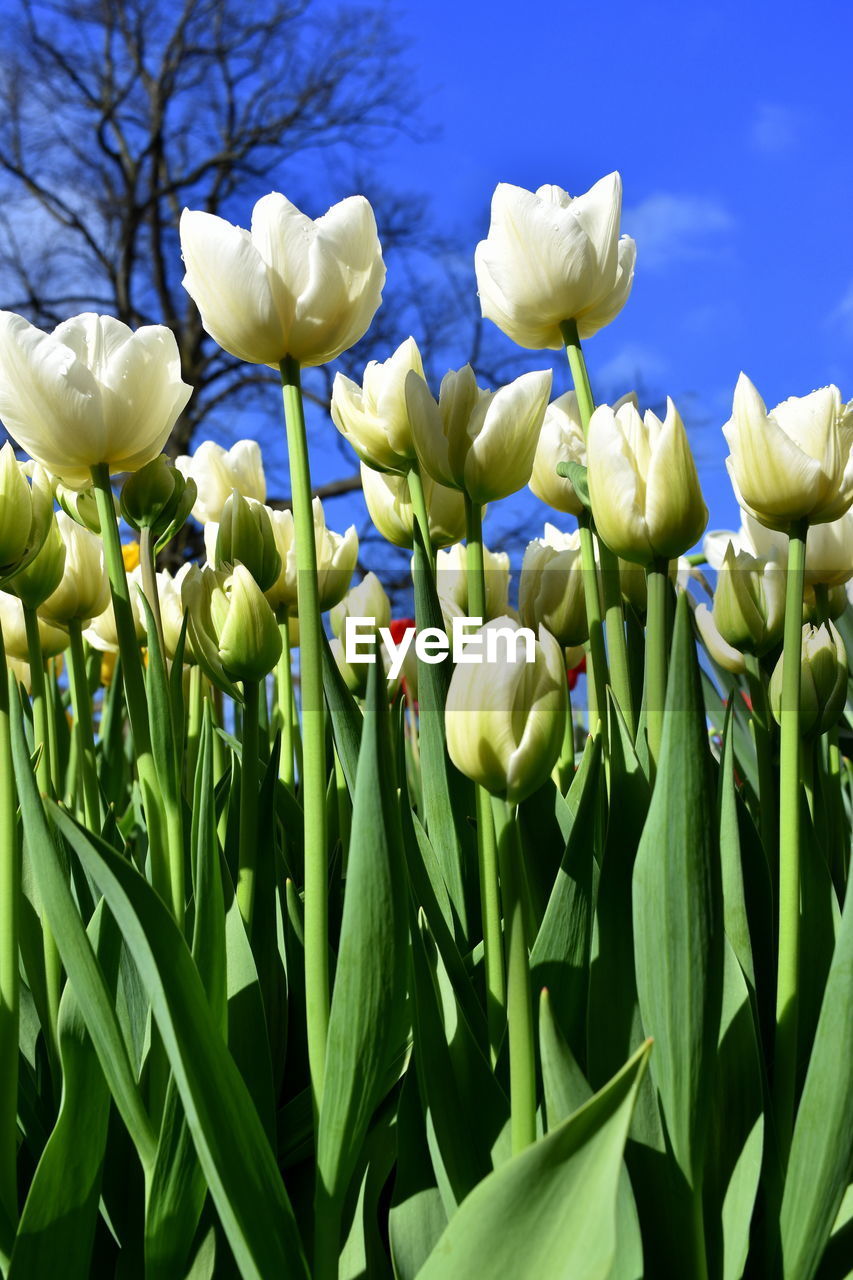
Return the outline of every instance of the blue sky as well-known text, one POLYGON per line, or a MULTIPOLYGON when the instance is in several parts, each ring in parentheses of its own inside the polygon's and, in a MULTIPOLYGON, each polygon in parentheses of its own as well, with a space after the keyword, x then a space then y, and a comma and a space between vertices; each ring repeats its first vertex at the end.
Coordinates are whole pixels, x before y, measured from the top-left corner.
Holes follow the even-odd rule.
MULTIPOLYGON (((624 183, 623 228, 638 240, 634 294, 618 319, 586 345, 593 381, 612 394, 633 386, 639 373, 651 394, 672 394, 690 427, 714 528, 739 520, 725 473, 722 434, 738 372, 745 369, 769 404, 835 380, 846 398, 853 396, 853 200, 850 139, 853 111, 844 67, 853 32, 853 10, 838 1, 802 7, 787 3, 627 3, 572 5, 563 2, 471 4, 461 0, 398 4, 399 29, 411 43, 410 61, 424 98, 423 118, 438 131, 430 142, 395 141, 376 157, 388 183, 429 192, 436 224, 470 244, 472 289, 474 244, 487 232, 490 195, 499 180, 531 187, 556 182, 575 195, 611 169, 621 170, 624 183)), ((557 378, 568 377, 558 361, 557 378)))

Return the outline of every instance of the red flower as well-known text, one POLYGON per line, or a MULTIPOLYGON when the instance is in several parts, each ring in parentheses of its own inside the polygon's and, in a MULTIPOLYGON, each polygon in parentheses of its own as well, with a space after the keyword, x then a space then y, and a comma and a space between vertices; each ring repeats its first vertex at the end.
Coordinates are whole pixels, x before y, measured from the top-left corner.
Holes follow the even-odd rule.
POLYGON ((569 690, 574 690, 581 674, 586 672, 586 657, 584 655, 579 664, 567 671, 567 678, 569 690))

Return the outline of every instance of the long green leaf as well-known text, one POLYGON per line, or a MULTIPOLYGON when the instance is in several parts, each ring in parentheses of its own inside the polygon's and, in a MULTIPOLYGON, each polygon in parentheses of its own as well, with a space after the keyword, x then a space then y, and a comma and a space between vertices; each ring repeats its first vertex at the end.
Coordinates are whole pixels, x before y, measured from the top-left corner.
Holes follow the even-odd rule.
POLYGON ((716 833, 716 817, 702 694, 688 602, 683 593, 678 603, 665 712, 665 723, 656 783, 635 863, 633 882, 634 945, 638 995, 645 1033, 655 1040, 656 1050, 650 1069, 659 1094, 674 1155, 689 1185, 696 1188, 701 1178, 702 1153, 719 1027, 723 971, 722 893, 716 833))
POLYGON ((148 883, 111 849, 83 831, 66 815, 53 805, 55 820, 79 859, 102 891, 121 929, 145 985, 210 1191, 241 1272, 261 1280, 276 1274, 308 1275, 293 1213, 263 1128, 238 1070, 213 1019, 201 981, 184 940, 167 909, 148 883))
POLYGON ((406 983, 407 908, 405 870, 384 674, 380 660, 370 669, 366 702, 367 706, 358 765, 337 966, 332 997, 318 1139, 318 1198, 338 1207, 349 1183, 372 1114, 381 1099, 379 1089, 402 1038, 406 983))
POLYGON ((639 1082, 651 1047, 645 1044, 608 1085, 561 1125, 490 1175, 474 1190, 451 1221, 419 1275, 419 1280, 507 1280, 609 1280, 616 1252, 616 1204, 623 1152, 639 1082))

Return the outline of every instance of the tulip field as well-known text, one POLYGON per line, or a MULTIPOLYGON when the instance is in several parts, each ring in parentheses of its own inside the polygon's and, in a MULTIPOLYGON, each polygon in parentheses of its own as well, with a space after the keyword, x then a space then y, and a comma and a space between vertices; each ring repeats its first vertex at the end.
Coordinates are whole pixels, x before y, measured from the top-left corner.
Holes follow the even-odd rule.
POLYGON ((173 462, 163 450, 190 397, 172 331, 84 313, 46 333, 7 310, 0 319, 0 657, 0 1273, 8 1280, 100 1277, 379 1280, 841 1280, 853 1275, 853 899, 847 891, 853 826, 853 595, 853 409, 834 386, 799 392, 770 410, 743 373, 718 439, 743 516, 740 530, 712 530, 687 432, 675 403, 642 414, 635 394, 596 404, 594 336, 628 305, 638 250, 620 231, 622 180, 613 173, 573 200, 562 188, 498 186, 474 262, 483 317, 548 366, 487 390, 468 364, 432 381, 413 337, 354 379, 335 375, 325 438, 341 433, 361 468, 364 501, 379 535, 412 557, 406 621, 375 573, 360 574, 356 529, 332 530, 310 479, 322 433, 307 431, 301 372, 333 361, 367 333, 388 282, 370 203, 353 195, 313 221, 277 192, 256 203, 248 231, 196 209, 181 215, 184 283, 212 343, 281 379, 282 417, 269 445, 203 443, 173 462), (517 564, 488 538, 494 506, 527 487, 552 510, 517 564), (170 573, 158 561, 190 521, 203 529, 204 554, 170 573), (274 455, 289 466, 291 505, 268 505, 265 469, 274 455))

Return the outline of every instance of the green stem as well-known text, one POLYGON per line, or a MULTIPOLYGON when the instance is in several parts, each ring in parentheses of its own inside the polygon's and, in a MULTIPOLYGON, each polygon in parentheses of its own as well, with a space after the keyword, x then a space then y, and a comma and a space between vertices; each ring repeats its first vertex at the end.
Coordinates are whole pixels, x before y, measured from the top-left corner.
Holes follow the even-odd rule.
POLYGON ((251 941, 256 881, 258 829, 258 787, 259 741, 258 735, 260 686, 258 681, 243 681, 244 702, 240 791, 239 853, 236 898, 248 935, 251 941))
POLYGON ((645 684, 647 733, 651 771, 654 776, 659 758, 662 738, 667 679, 668 649, 667 595, 668 591, 668 561, 659 558, 649 566, 647 572, 647 615, 645 684))
POLYGON ((793 1126, 797 1060, 799 955, 800 940, 800 709, 803 595, 807 526, 805 522, 790 529, 784 634, 780 756, 779 881, 779 916, 775 1054, 773 1086, 777 1133, 782 1167, 786 1168, 793 1126))
MULTIPOLYGON (((621 711, 632 740, 636 737, 636 720, 632 691, 618 560, 617 556, 598 538, 598 545, 610 678, 615 699, 621 711)), ((561 327, 585 438, 595 405, 576 322, 566 321, 561 327)), ((605 705, 599 702, 600 709, 605 705)))
POLYGON ((776 830, 777 806, 773 757, 774 731, 766 683, 759 660, 755 655, 745 654, 746 672, 752 707, 750 722, 757 757, 759 789, 759 818, 762 840, 768 860, 772 858, 776 845, 776 830))
POLYGON ((282 646, 281 654, 276 670, 276 727, 281 731, 281 744, 279 764, 279 778, 292 790, 294 786, 293 692, 291 656, 288 620, 286 616, 279 624, 282 646))
POLYGON ((304 886, 306 1014, 309 1066, 315 1118, 322 1098, 329 1013, 328 872, 326 794, 326 751, 321 639, 322 626, 318 583, 309 458, 298 361, 288 356, 280 364, 289 458, 297 564, 297 596, 300 631, 300 654, 303 770, 301 779, 305 822, 305 882, 304 886))
POLYGON ((152 748, 143 670, 130 596, 107 464, 99 464, 91 469, 113 606, 121 663, 121 672, 147 826, 153 884, 165 901, 170 901, 171 888, 165 815, 152 748))
POLYGON ((10 722, 10 686, 2 633, 0 628, 0 1208, 13 1230, 18 1220, 16 1169, 20 986, 19 967, 19 936, 21 877, 21 858, 17 829, 17 803, 11 749, 10 722))
POLYGON ((574 739, 574 727, 570 692, 567 683, 566 690, 567 714, 562 746, 558 760, 554 771, 556 783, 562 795, 566 794, 574 777, 575 758, 574 739))
POLYGON ((511 1129, 512 1151, 515 1155, 536 1141, 536 1077, 533 1020, 528 953, 521 888, 522 852, 515 812, 505 800, 493 796, 492 805, 499 852, 501 896, 504 914, 507 975, 507 1014, 509 1042, 511 1129))
POLYGON ((81 622, 75 618, 68 623, 70 641, 70 661, 68 671, 74 723, 74 734, 77 740, 78 766, 84 813, 86 824, 90 831, 100 832, 102 824, 100 797, 97 778, 91 699, 89 689, 81 622))
POLYGON ((165 661, 166 653, 160 603, 156 580, 156 562, 151 529, 148 525, 140 529, 139 548, 143 592, 151 608, 161 649, 165 661))
POLYGON ((591 734, 596 733, 596 726, 593 722, 593 705, 605 748, 607 741, 607 709, 606 692, 608 675, 602 618, 602 610, 596 562, 592 520, 589 513, 584 513, 578 518, 586 615, 589 635, 589 656, 587 664, 587 677, 593 691, 593 698, 590 703, 590 719, 589 730, 591 734))
MULTIPOLYGON (((491 1062, 496 1063, 505 1025, 507 992, 504 962, 498 872, 498 858, 493 817, 489 794, 481 787, 476 786, 477 842, 481 916, 483 934, 488 1028, 491 1062)), ((486 621, 486 594, 482 534, 482 508, 465 493, 467 547, 467 582, 468 612, 471 617, 479 617, 486 621)))
POLYGON ((414 460, 407 476, 409 492, 411 498, 414 517, 418 526, 431 570, 435 572, 435 553, 432 545, 428 511, 425 498, 422 478, 418 462, 414 460))
POLYGON ((57 734, 57 716, 61 699, 57 684, 55 662, 53 658, 45 660, 45 683, 48 739, 51 782, 51 792, 58 799, 62 796, 64 788, 60 773, 59 745, 57 734))
POLYGON ((204 712, 204 677, 200 667, 193 663, 189 668, 188 685, 188 705, 185 774, 187 795, 192 796, 194 788, 195 775, 201 736, 204 712))

